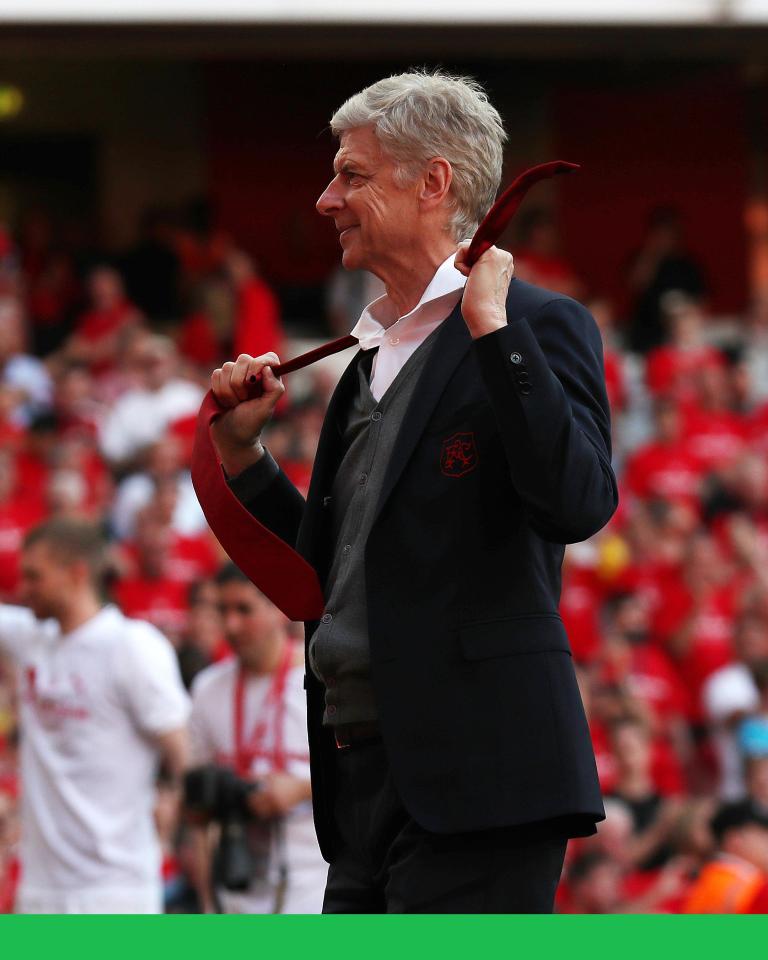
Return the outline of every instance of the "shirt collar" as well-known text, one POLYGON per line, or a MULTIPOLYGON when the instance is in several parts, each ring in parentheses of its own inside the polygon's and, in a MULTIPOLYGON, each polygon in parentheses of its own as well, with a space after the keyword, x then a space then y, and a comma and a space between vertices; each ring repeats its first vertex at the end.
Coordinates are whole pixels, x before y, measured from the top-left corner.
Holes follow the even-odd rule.
MULTIPOLYGON (((359 342, 361 348, 365 350, 378 346, 385 330, 398 320, 392 302, 386 293, 366 306, 351 333, 359 342)), ((406 322, 412 320, 424 306, 450 294, 462 290, 466 283, 466 278, 453 266, 455 255, 452 253, 438 268, 416 306, 399 320, 400 330, 411 325, 406 322)))

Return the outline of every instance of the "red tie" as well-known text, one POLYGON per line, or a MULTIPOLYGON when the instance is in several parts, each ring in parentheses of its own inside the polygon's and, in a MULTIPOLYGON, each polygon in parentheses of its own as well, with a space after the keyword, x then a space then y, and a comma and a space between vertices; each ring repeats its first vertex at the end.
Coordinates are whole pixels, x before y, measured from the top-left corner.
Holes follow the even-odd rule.
MULTIPOLYGON (((225 411, 209 390, 205 397, 198 415, 191 467, 193 484, 208 524, 231 559, 267 597, 293 621, 311 621, 320 618, 325 604, 318 576, 313 567, 291 547, 256 520, 240 502, 227 484, 210 432, 212 421, 225 411)), ((578 165, 562 161, 552 161, 524 171, 497 200, 476 231, 465 261, 470 266, 498 240, 517 210, 529 188, 539 180, 578 169, 578 165)), ((276 376, 298 370, 320 359, 357 344, 356 337, 344 336, 272 369, 276 376)), ((255 383, 251 393, 258 396, 261 384, 255 383)))

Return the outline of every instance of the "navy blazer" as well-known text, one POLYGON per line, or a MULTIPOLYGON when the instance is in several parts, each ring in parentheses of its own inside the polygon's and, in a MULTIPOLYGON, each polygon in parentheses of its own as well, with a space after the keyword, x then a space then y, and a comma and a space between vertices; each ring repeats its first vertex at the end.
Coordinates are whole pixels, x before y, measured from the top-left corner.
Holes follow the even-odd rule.
MULTIPOLYGON (((447 833, 551 821, 571 836, 591 834, 604 815, 591 742, 574 672, 568 639, 558 612, 564 544, 587 539, 603 527, 616 509, 619 494, 611 465, 610 420, 599 331, 589 312, 574 300, 513 279, 507 301, 507 327, 472 341, 458 305, 441 327, 398 434, 365 553, 372 681, 378 706, 380 728, 398 793, 411 816, 430 832, 447 833)), ((325 582, 333 549, 325 504, 342 452, 338 424, 357 385, 358 352, 344 372, 331 400, 323 426, 306 503, 281 471, 261 494, 240 496, 250 511, 291 544, 314 565, 325 582)), ((321 725, 325 690, 308 669, 306 680, 314 810, 319 841, 326 859, 332 859, 336 844, 333 816, 335 749, 332 733, 321 725)), ((317 625, 305 624, 308 639, 317 625)))

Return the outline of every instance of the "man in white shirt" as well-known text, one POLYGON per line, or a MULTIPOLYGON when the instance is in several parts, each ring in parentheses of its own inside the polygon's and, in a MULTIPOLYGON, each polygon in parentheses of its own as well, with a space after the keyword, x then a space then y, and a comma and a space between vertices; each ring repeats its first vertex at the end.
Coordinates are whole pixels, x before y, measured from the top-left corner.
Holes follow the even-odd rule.
POLYGON ((14 660, 18 671, 21 737, 22 830, 21 835, 21 882, 15 910, 22 913, 157 913, 162 911, 160 850, 153 822, 154 786, 159 761, 164 761, 170 776, 178 781, 185 765, 188 704, 171 645, 155 628, 144 622, 126 619, 116 607, 102 604, 101 591, 105 546, 97 528, 78 520, 52 520, 34 529, 26 538, 21 559, 21 595, 26 607, 0 606, 0 649, 14 660))
POLYGON ((219 602, 225 635, 236 656, 208 668, 196 677, 192 691, 193 704, 190 725, 190 751, 193 768, 212 763, 232 771, 244 780, 257 782, 259 788, 247 797, 251 819, 245 835, 255 861, 261 852, 263 868, 254 875, 247 890, 234 893, 212 878, 213 839, 207 823, 198 826, 195 841, 197 856, 196 886, 203 911, 212 912, 217 905, 223 913, 320 913, 322 906, 327 870, 316 839, 312 813, 305 699, 303 689, 303 659, 287 638, 285 616, 231 563, 217 575, 219 602))
POLYGON ((100 441, 103 454, 113 463, 125 465, 162 437, 168 426, 176 420, 193 415, 199 406, 203 392, 199 386, 178 376, 178 358, 175 345, 169 338, 157 335, 146 335, 139 340, 134 353, 133 364, 140 380, 139 385, 123 394, 102 426, 100 441))
POLYGON ((734 635, 735 661, 714 672, 705 683, 702 694, 703 704, 709 721, 718 762, 720 779, 719 794, 723 800, 734 801, 742 798, 746 790, 742 757, 737 738, 737 729, 739 722, 759 709, 760 695, 753 674, 753 668, 768 661, 768 625, 763 617, 748 609, 738 621, 734 635))

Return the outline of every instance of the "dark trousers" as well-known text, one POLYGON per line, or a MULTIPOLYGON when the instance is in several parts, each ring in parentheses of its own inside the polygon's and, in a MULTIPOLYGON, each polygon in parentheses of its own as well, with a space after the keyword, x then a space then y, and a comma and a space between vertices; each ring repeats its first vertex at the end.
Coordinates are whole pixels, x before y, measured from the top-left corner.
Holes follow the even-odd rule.
POLYGON ((338 783, 335 816, 342 843, 339 853, 329 868, 323 913, 551 913, 568 841, 545 824, 448 835, 430 833, 415 823, 404 808, 395 789, 381 741, 337 751, 338 783))

